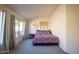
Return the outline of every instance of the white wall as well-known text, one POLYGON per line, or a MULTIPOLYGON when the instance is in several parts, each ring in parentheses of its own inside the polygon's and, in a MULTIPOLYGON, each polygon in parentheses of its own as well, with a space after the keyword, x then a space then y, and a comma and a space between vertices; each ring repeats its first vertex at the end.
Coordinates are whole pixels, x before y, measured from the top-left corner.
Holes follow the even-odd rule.
MULTIPOLYGON (((38 17, 34 19, 31 19, 29 22, 29 33, 31 34, 35 34, 37 32, 35 31, 39 29, 40 28, 35 28, 37 27, 33 26, 34 24, 38 25, 40 21, 48 21, 49 20, 49 16, 45 17, 38 17)), ((39 25, 38 27, 40 27, 39 25)))
POLYGON ((52 33, 59 37, 60 44, 58 45, 64 50, 65 49, 65 45, 66 35, 66 6, 65 5, 61 5, 54 11, 56 12, 52 13, 49 23, 49 28, 51 29, 52 33))
POLYGON ((66 49, 65 50, 70 53, 79 53, 79 5, 67 5, 66 11, 67 23, 67 32, 66 36, 67 34, 66 45, 66 49))
POLYGON ((52 30, 53 34, 57 35, 59 37, 60 43, 59 45, 65 52, 70 53, 79 53, 79 5, 61 5, 54 11, 56 12, 52 13, 51 18, 49 22, 49 28, 52 30))

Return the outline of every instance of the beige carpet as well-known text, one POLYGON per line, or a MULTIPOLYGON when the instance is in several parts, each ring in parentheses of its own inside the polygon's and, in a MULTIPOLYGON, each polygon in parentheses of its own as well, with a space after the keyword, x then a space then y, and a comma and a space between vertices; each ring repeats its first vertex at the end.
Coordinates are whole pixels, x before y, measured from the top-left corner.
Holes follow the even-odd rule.
POLYGON ((27 39, 29 40, 25 40, 20 44, 19 44, 17 48, 10 52, 12 54, 66 54, 62 49, 61 50, 59 46, 33 46, 32 43, 32 39, 27 39))

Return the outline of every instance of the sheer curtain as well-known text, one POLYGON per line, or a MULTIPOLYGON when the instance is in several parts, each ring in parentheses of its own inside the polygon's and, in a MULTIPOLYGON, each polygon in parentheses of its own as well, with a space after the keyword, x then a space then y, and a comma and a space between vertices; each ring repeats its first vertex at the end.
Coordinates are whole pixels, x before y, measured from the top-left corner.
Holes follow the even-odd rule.
POLYGON ((1 10, 0 13, 0 46, 2 46, 2 40, 3 42, 2 35, 2 31, 3 23, 2 16, 3 18, 2 14, 3 14, 1 10))
POLYGON ((0 52, 3 51, 7 51, 7 47, 8 49, 7 45, 8 47, 7 40, 6 36, 7 38, 6 33, 6 13, 7 12, 0 10, 0 52))

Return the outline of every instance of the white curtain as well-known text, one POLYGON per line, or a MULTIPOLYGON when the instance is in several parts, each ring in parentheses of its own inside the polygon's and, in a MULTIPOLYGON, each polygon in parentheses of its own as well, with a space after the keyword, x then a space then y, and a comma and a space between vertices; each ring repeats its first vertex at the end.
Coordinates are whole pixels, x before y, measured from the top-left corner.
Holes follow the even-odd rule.
POLYGON ((0 12, 0 45, 2 45, 3 41, 4 32, 5 20, 5 12, 1 11, 0 12))
POLYGON ((5 21, 5 12, 1 11, 0 11, 0 45, 2 46, 3 43, 4 33, 5 21))
POLYGON ((0 11, 0 51, 7 51, 7 45, 9 44, 7 44, 6 31, 6 12, 4 11, 0 11))

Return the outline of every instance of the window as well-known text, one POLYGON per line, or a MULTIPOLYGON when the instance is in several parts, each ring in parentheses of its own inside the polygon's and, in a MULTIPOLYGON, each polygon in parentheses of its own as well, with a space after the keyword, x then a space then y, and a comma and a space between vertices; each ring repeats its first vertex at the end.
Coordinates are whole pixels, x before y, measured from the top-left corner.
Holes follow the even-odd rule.
POLYGON ((25 29, 25 22, 19 21, 20 20, 15 20, 15 29, 16 37, 22 35, 24 35, 25 29))
POLYGON ((2 45, 3 41, 4 34, 4 30, 5 20, 5 12, 0 10, 0 45, 2 45))

